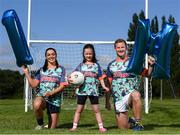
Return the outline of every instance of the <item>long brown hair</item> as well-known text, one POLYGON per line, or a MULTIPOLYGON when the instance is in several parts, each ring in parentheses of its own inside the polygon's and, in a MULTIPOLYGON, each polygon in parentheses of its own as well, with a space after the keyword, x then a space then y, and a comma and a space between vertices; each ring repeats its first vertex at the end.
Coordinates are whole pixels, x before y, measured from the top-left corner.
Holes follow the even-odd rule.
POLYGON ((85 50, 85 49, 89 48, 92 49, 93 53, 92 62, 95 63, 97 62, 95 51, 94 46, 91 44, 86 44, 83 48, 83 63, 87 62, 86 61, 84 54, 85 50))

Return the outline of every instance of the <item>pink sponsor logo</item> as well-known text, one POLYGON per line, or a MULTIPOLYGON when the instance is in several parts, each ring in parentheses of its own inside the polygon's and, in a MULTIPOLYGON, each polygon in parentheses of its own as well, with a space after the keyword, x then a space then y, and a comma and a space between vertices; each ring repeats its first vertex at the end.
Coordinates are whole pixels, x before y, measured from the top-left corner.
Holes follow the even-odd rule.
POLYGON ((97 74, 89 71, 85 71, 83 72, 84 76, 89 77, 96 77, 97 75, 97 74))
POLYGON ((58 82, 59 80, 59 79, 54 77, 42 76, 40 81, 43 82, 43 81, 54 82, 58 82))
POLYGON ((130 74, 126 73, 119 72, 115 72, 114 74, 113 72, 113 77, 116 78, 124 78, 129 77, 130 74))

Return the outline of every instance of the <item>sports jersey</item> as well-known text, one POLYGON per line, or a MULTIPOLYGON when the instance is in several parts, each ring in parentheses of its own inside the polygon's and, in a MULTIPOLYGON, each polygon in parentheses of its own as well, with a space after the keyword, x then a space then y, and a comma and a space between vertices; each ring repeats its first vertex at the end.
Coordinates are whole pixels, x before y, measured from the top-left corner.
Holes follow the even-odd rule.
POLYGON ((98 96, 99 94, 98 90, 99 84, 99 80, 103 78, 105 76, 103 76, 101 68, 99 64, 97 63, 89 64, 81 63, 76 67, 75 71, 79 71, 83 73, 85 77, 85 80, 83 84, 77 89, 76 94, 79 95, 98 96))
POLYGON ((134 75, 135 74, 127 73, 125 72, 127 68, 129 61, 130 60, 128 60, 124 62, 120 62, 116 60, 113 60, 113 61, 109 63, 107 70, 107 77, 112 80, 112 93, 114 98, 114 102, 122 100, 123 97, 137 89, 140 83, 139 82, 138 76, 134 75))
MULTIPOLYGON (((54 91, 52 90, 58 87, 62 84, 64 85, 66 83, 65 80, 65 71, 64 67, 60 66, 58 68, 54 69, 47 69, 44 73, 43 68, 41 68, 39 69, 35 76, 35 79, 39 80, 40 82, 37 94, 37 96, 45 96, 43 95, 47 92, 54 91)), ((61 93, 58 93, 56 94, 51 97, 45 98, 47 102, 56 106, 60 106, 61 104, 61 93)))

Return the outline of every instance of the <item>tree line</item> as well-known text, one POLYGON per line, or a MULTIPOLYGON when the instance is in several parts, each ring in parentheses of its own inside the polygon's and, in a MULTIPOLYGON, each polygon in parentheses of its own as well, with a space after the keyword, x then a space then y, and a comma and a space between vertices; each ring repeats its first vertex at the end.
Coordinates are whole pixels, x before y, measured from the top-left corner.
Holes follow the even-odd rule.
POLYGON ((4 70, 0 69, 0 99, 13 98, 22 98, 23 96, 23 90, 24 84, 23 86, 24 80, 23 82, 24 78, 23 75, 20 74, 19 71, 4 70))

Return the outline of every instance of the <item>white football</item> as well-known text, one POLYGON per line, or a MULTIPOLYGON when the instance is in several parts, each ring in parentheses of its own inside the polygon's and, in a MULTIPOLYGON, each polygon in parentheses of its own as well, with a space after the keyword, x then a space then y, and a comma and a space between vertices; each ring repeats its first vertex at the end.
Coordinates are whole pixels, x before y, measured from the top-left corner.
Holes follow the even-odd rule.
POLYGON ((77 71, 75 71, 71 73, 69 77, 71 81, 72 84, 80 85, 84 83, 84 76, 81 72, 77 71))

